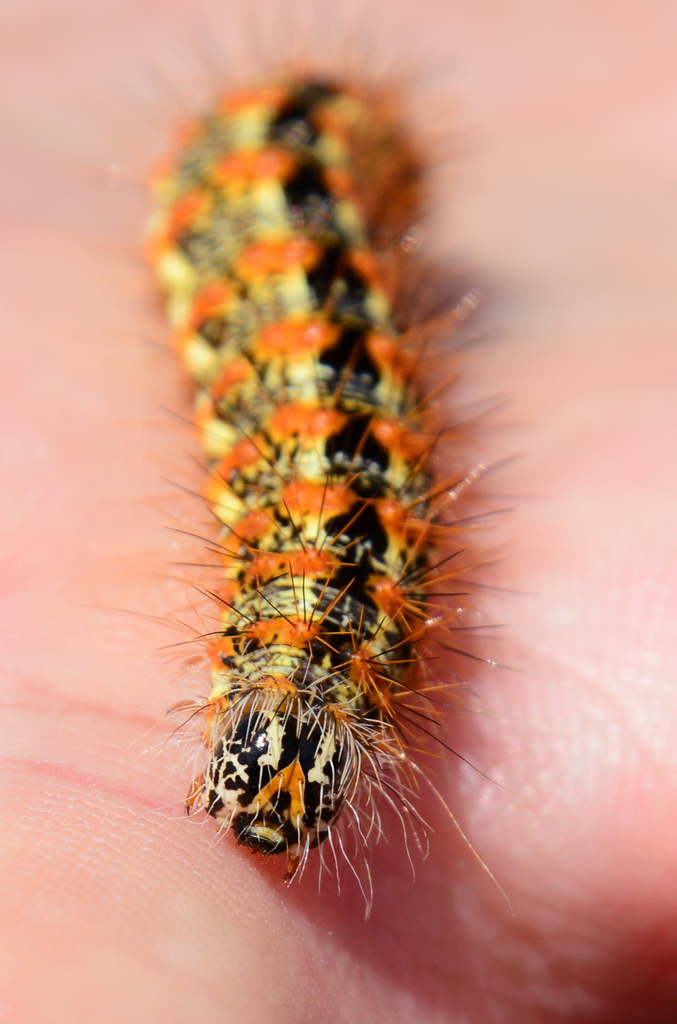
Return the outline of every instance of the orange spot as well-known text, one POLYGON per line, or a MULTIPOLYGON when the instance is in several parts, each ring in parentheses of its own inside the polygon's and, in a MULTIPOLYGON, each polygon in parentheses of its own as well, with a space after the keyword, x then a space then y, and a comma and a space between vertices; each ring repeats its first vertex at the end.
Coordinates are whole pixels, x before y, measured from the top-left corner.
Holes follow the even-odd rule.
POLYGON ((261 682, 256 684, 256 688, 265 692, 295 694, 298 689, 296 685, 292 680, 285 676, 279 675, 272 675, 264 678, 261 682))
POLYGON ((241 151, 230 153, 219 160, 212 174, 215 184, 227 185, 242 181, 250 182, 274 179, 285 181, 291 174, 297 163, 291 153, 281 149, 270 148, 262 150, 241 151))
POLYGON ((357 650, 353 651, 351 658, 351 670, 351 677, 362 684, 365 678, 371 679, 374 673, 373 658, 373 652, 370 648, 364 647, 357 650))
POLYGON ((289 320, 269 325, 261 331, 255 344, 255 356, 262 361, 268 361, 277 357, 297 356, 309 354, 316 356, 327 347, 330 347, 338 335, 338 328, 324 320, 309 320, 295 321, 289 320))
POLYGON ((208 205, 209 199, 203 192, 192 190, 182 194, 167 210, 165 223, 149 240, 146 251, 146 256, 150 263, 154 265, 166 251, 170 250, 175 242, 186 229, 191 227, 197 218, 204 212, 208 205))
POLYGON ((312 548, 302 551, 293 552, 288 560, 290 564, 293 575, 298 576, 330 576, 338 564, 336 557, 328 552, 316 550, 312 548))
POLYGON ((175 239, 187 228, 191 226, 197 217, 203 210, 206 204, 206 198, 204 192, 190 191, 183 194, 168 210, 168 218, 167 233, 170 237, 175 239))
POLYGON ((371 577, 368 584, 369 590, 378 606, 383 611, 392 619, 397 617, 407 603, 406 598, 400 586, 392 581, 389 577, 380 575, 371 577))
POLYGON ((354 269, 371 284, 382 284, 381 277, 380 266, 376 257, 372 251, 364 249, 360 250, 353 250, 350 254, 350 262, 354 269))
POLYGON ((369 353, 379 365, 407 381, 411 378, 415 369, 415 360, 412 354, 402 349, 400 339, 374 333, 370 333, 367 339, 367 346, 369 353))
POLYGON ((351 508, 357 497, 350 489, 340 484, 315 484, 304 481, 295 481, 285 487, 283 494, 283 501, 279 507, 282 515, 287 508, 294 519, 308 515, 319 516, 321 512, 324 518, 328 519, 346 512, 351 508))
POLYGON ((211 745, 211 729, 215 719, 220 715, 224 713, 226 709, 226 700, 222 697, 214 700, 210 700, 204 709, 205 729, 203 735, 203 741, 207 747, 211 745))
POLYGON ((241 254, 234 267, 235 274, 244 281, 259 281, 272 274, 282 274, 298 268, 310 269, 316 265, 321 255, 321 250, 317 244, 305 236, 297 236, 283 241, 271 241, 254 243, 241 254))
POLYGON ((414 517, 409 511, 396 501, 388 499, 377 499, 376 504, 379 517, 388 534, 406 543, 412 543, 417 546, 429 536, 431 527, 429 521, 414 517))
POLYGON ((369 694, 370 699, 388 714, 391 694, 391 681, 382 674, 380 662, 374 660, 374 651, 369 647, 363 647, 354 652, 351 659, 350 675, 365 693, 369 694))
POLYGON ((317 636, 320 630, 319 624, 310 625, 302 620, 294 618, 275 617, 260 620, 247 628, 246 632, 250 638, 261 640, 264 644, 277 643, 293 647, 304 647, 317 636))
POLYGON ((239 356, 224 365, 212 385, 210 391, 211 396, 216 403, 223 398, 230 389, 254 377, 255 371, 250 361, 244 356, 239 356))
POLYGON ((214 500, 207 491, 212 483, 222 486, 221 480, 231 481, 238 471, 242 470, 255 463, 261 458, 261 454, 255 443, 249 439, 243 439, 234 446, 228 454, 219 463, 214 471, 216 479, 208 482, 204 495, 210 500, 214 500))
POLYGON ((254 581, 258 584, 269 580, 284 571, 284 565, 283 556, 276 552, 259 552, 254 557, 247 568, 246 577, 248 581, 254 581))
POLYGON ((398 454, 407 461, 414 461, 429 445, 428 440, 421 434, 408 430, 402 422, 394 419, 378 418, 372 422, 371 433, 387 450, 398 454))
POLYGON ((355 190, 354 181, 350 173, 342 169, 332 168, 328 168, 325 173, 326 179, 332 190, 339 196, 344 198, 352 195, 355 190))
POLYGON ((347 420, 346 414, 337 409, 329 407, 320 408, 300 403, 288 403, 279 407, 267 422, 267 430, 274 441, 281 442, 292 436, 297 435, 308 441, 321 441, 340 430, 347 420))
POLYGON ((224 314, 225 308, 235 296, 235 290, 231 284, 223 280, 218 280, 207 285, 194 296, 189 318, 189 322, 194 330, 199 330, 207 320, 224 314))
MULTIPOLYGON (((238 584, 234 579, 221 584, 215 591, 217 599, 228 604, 232 604, 240 592, 240 588, 238 584)), ((228 618, 233 614, 228 608, 228 616, 223 616, 228 618)), ((228 628, 229 622, 226 621, 225 628, 228 628)))
POLYGON ((255 799, 254 806, 257 812, 268 809, 273 810, 274 804, 280 793, 284 792, 290 794, 291 799, 288 811, 290 821, 300 828, 305 810, 305 777, 299 762, 295 760, 275 775, 267 785, 260 790, 255 799))
POLYGON ((287 573, 294 577, 300 578, 297 584, 301 588, 303 577, 310 579, 319 576, 330 577, 336 566, 336 557, 330 553, 311 548, 304 551, 282 552, 261 552, 256 555, 248 568, 247 579, 264 582, 274 577, 287 573))
POLYGON ((257 540, 275 527, 269 514, 262 510, 257 510, 249 513, 238 522, 236 527, 238 538, 245 542, 253 542, 257 540))
POLYGON ((224 664, 223 658, 233 656, 235 652, 232 639, 231 637, 219 637, 211 640, 208 645, 208 650, 211 658, 212 666, 217 669, 224 669, 224 664))

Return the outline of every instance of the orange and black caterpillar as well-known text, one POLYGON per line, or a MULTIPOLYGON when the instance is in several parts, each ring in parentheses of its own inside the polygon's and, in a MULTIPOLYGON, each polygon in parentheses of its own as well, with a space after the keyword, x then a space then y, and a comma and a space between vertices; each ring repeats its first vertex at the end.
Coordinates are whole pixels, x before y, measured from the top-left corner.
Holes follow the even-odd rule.
POLYGON ((312 849, 328 838, 347 807, 364 833, 374 826, 373 792, 411 808, 412 774, 403 715, 424 689, 421 644, 427 633, 426 591, 431 579, 430 552, 436 537, 436 503, 426 460, 435 442, 414 385, 414 335, 392 298, 407 272, 406 246, 397 244, 417 214, 421 199, 421 168, 379 100, 308 78, 230 97, 189 130, 174 161, 156 179, 157 208, 151 227, 151 257, 165 291, 177 349, 198 386, 197 418, 210 468, 206 497, 220 522, 219 628, 211 638, 212 689, 202 708, 209 762, 190 792, 189 807, 203 807, 243 844, 267 854, 286 852, 289 878, 312 849), (366 828, 357 812, 366 805, 373 808, 366 828))

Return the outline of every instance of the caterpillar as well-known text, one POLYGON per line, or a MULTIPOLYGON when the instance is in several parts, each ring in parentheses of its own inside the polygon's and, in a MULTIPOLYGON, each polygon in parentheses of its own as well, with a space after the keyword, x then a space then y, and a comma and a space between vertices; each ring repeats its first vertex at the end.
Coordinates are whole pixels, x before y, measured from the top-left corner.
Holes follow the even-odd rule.
POLYGON ((156 206, 150 229, 150 258, 165 293, 175 346, 197 386, 196 419, 209 469, 205 496, 219 523, 219 584, 211 593, 218 605, 219 626, 209 638, 211 693, 195 707, 203 717, 208 763, 191 788, 187 808, 203 808, 241 844, 264 854, 286 854, 286 877, 291 878, 313 849, 331 837, 348 809, 364 841, 378 822, 376 793, 412 812, 417 771, 409 749, 407 717, 425 692, 424 644, 431 628, 425 599, 435 572, 430 555, 439 537, 437 496, 428 462, 437 437, 414 383, 417 330, 396 306, 397 288, 411 270, 402 238, 419 213, 422 197, 422 168, 383 99, 308 76, 229 96, 184 132, 178 151, 155 177, 156 206))

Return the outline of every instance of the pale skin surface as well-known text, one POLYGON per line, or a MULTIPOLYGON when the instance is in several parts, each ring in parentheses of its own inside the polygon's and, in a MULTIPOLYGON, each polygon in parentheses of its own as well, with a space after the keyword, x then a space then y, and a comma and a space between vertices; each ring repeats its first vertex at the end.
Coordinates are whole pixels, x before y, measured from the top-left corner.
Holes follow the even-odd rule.
MULTIPOLYGON (((486 543, 508 544, 486 581, 529 593, 486 596, 485 613, 510 626, 495 651, 520 672, 481 672, 474 681, 487 714, 449 723, 449 742, 506 789, 453 762, 438 769, 437 785, 510 899, 512 910, 431 799, 431 855, 411 873, 395 821, 371 859, 377 896, 368 923, 354 883, 338 900, 328 879, 318 900, 313 873, 288 892, 278 863, 262 863, 180 812, 192 746, 163 745, 167 728, 153 729, 169 703, 204 689, 154 652, 184 635, 132 611, 176 620, 187 591, 167 580, 168 562, 196 552, 164 528, 201 529, 205 511, 164 481, 199 487, 191 432, 161 409, 188 415, 189 393, 171 356, 151 344, 167 341, 139 253, 146 198, 142 186, 107 187, 110 164, 140 180, 192 99, 178 67, 200 38, 183 4, 9 4, 1 16, 8 160, 0 181, 7 243, 2 254, 2 657, 0 891, 0 1018, 14 1024, 284 1022, 668 1022, 677 1006, 677 696, 675 692, 677 347, 673 249, 677 192, 674 134, 674 15, 669 4, 543 3, 404 4, 397 27, 376 42, 386 54, 392 42, 457 68, 440 90, 467 128, 460 176, 442 171, 440 218, 447 247, 471 258, 491 282, 488 319, 503 339, 470 355, 465 370, 469 394, 511 396, 498 448, 525 454, 496 478, 496 491, 526 496, 486 543)), ((223 36, 234 32, 226 10, 218 23, 223 36)), ((350 31, 364 33, 358 12, 350 31)))

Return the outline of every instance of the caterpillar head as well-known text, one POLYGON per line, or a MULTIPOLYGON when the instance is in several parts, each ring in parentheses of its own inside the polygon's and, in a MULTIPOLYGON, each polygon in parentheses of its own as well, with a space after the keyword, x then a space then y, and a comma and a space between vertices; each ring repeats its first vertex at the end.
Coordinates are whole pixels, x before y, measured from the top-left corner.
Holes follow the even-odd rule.
POLYGON ((344 727, 325 711, 311 716, 306 707, 305 716, 269 708, 251 709, 227 723, 223 736, 215 745, 203 777, 198 781, 195 796, 188 802, 200 805, 226 828, 233 830, 239 844, 268 855, 287 852, 288 862, 287 877, 292 876, 304 852, 318 845, 327 838, 353 787, 354 771, 351 765, 349 737, 344 727))

